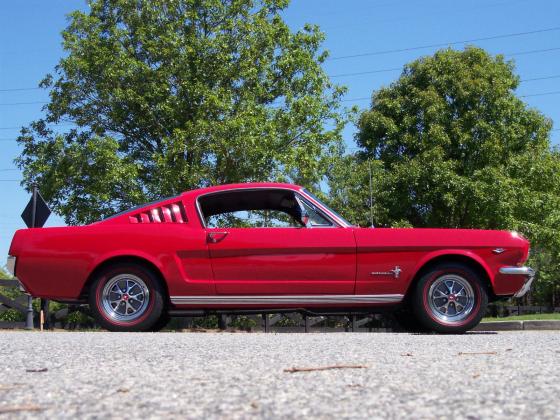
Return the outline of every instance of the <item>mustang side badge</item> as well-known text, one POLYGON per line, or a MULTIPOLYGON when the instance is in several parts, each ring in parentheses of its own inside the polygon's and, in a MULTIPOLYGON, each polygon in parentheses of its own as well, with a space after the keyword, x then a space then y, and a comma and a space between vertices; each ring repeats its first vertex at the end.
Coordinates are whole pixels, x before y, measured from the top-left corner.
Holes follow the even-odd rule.
POLYGON ((396 279, 398 279, 402 271, 402 270, 399 266, 395 266, 395 268, 389 271, 385 272, 371 272, 370 275, 390 275, 394 277, 396 279))

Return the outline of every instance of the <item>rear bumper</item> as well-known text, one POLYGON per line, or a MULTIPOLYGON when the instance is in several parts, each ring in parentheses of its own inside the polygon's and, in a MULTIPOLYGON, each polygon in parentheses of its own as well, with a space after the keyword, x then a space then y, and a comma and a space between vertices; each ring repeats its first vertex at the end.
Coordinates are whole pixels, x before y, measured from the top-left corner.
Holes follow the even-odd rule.
POLYGON ((522 286, 513 296, 517 298, 523 296, 530 290, 535 277, 535 270, 529 267, 506 266, 499 269, 500 274, 506 275, 525 276, 525 281, 522 286))
POLYGON ((15 276, 15 272, 16 260, 17 260, 15 256, 9 255, 7 258, 6 267, 9 273, 13 276, 15 276))
POLYGON ((9 255, 7 259, 6 267, 9 273, 14 277, 13 280, 17 281, 18 285, 18 288, 21 292, 28 293, 23 284, 15 275, 17 258, 14 256, 9 255))

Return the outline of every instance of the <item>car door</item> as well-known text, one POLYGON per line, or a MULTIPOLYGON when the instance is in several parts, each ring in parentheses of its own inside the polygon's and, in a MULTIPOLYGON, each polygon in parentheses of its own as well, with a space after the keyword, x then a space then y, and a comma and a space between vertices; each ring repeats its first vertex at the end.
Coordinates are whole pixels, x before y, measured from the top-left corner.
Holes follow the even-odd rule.
POLYGON ((354 294, 356 256, 354 236, 351 229, 341 228, 326 229, 320 228, 211 228, 206 230, 216 290, 217 294, 354 294))
POLYGON ((223 227, 219 226, 206 228, 207 241, 217 294, 226 295, 279 295, 354 294, 356 264, 356 245, 353 233, 351 228, 340 227, 330 220, 328 226, 313 226, 312 222, 305 227, 292 226, 288 227, 223 227))

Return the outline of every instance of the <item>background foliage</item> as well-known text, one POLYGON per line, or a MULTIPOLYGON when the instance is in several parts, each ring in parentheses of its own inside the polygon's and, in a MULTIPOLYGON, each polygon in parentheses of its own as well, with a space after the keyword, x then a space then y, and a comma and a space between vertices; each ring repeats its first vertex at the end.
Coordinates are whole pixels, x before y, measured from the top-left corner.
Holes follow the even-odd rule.
MULTIPOLYGON (((25 317, 21 313, 13 309, 3 308, 4 310, 0 314, 0 321, 6 321, 10 322, 19 321, 23 321, 25 317)), ((9 287, 0 287, 0 294, 11 299, 13 299, 22 294, 17 289, 9 287)), ((2 268, 0 266, 0 279, 12 279, 11 275, 2 268)))
POLYGON ((36 182, 54 210, 70 224, 90 222, 136 204, 202 186, 240 181, 288 180, 308 185, 316 184, 324 174, 325 159, 339 149, 344 118, 339 109, 339 100, 345 89, 331 84, 321 66, 327 54, 320 49, 324 36, 316 26, 308 25, 300 31, 293 33, 279 15, 289 2, 285 0, 111 0, 92 0, 89 14, 78 11, 71 14, 69 26, 62 33, 66 55, 57 65, 55 74, 46 76, 41 86, 51 89, 45 117, 25 128, 18 139, 24 150, 16 162, 24 171, 25 184, 36 182), (65 133, 54 132, 51 125, 66 121, 77 125, 65 133))
POLYGON ((533 248, 531 262, 539 271, 538 287, 534 295, 539 301, 558 302, 560 249, 560 155, 550 144, 551 121, 536 110, 528 107, 515 93, 520 78, 515 75, 513 63, 504 61, 502 56, 492 57, 482 49, 471 47, 461 51, 446 49, 408 64, 397 81, 373 93, 371 107, 358 117, 356 140, 361 149, 357 154, 342 157, 332 166, 330 181, 332 203, 357 224, 368 225, 371 210, 376 225, 397 226, 506 229, 520 231, 531 240, 533 248), (373 204, 370 210, 369 181, 370 170, 373 178, 372 190, 373 204))

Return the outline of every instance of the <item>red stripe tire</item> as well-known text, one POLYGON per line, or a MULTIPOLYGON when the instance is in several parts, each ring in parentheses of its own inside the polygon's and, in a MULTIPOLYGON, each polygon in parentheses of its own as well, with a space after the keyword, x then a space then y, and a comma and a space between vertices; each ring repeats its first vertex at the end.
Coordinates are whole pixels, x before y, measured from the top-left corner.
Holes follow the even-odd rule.
POLYGON ((429 330, 441 333, 463 333, 475 327, 484 316, 488 302, 488 295, 480 274, 466 265, 455 263, 442 263, 432 268, 421 277, 415 286, 411 301, 413 312, 420 323, 429 330))
POLYGON ((165 292, 157 275, 151 270, 139 264, 127 263, 118 263, 105 269, 97 275, 90 288, 89 299, 90 309, 102 327, 112 331, 150 331, 165 314, 165 292))

